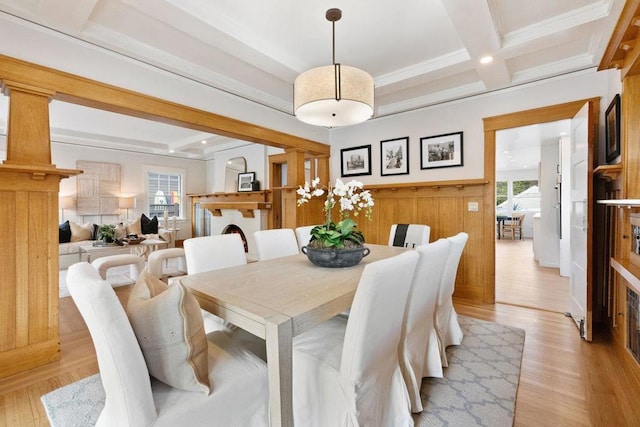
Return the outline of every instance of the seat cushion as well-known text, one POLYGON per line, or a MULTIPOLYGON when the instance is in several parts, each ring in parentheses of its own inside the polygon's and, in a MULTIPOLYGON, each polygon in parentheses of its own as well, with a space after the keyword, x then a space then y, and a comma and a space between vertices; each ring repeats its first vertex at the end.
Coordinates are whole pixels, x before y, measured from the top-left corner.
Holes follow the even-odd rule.
POLYGON ((240 426, 265 427, 269 425, 267 372, 265 363, 231 339, 222 331, 207 334, 209 365, 208 379, 212 386, 211 392, 208 396, 201 393, 191 393, 170 387, 159 381, 152 380, 153 395, 158 415, 153 427, 166 426, 240 426))
POLYGON ((128 316, 143 353, 149 372, 152 376, 169 385, 183 390, 200 392, 208 394, 210 390, 208 375, 207 343, 200 308, 196 299, 179 282, 169 286, 144 270, 138 279, 131 292, 127 307, 128 316))

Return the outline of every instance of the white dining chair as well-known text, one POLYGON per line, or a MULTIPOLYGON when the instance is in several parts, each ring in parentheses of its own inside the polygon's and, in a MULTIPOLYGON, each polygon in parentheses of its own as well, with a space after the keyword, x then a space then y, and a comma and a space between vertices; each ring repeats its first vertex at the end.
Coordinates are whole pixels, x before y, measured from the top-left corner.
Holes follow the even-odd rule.
POLYGON ((258 261, 260 261, 287 256, 294 255, 299 253, 298 244, 294 230, 285 228, 279 229, 261 230, 254 232, 254 237, 256 248, 258 261))
POLYGON ((374 262, 365 266, 356 291, 348 320, 338 315, 294 338, 293 355, 293 392, 294 424, 305 426, 400 426, 413 425, 409 407, 409 402, 399 365, 398 354, 404 311, 418 257, 416 251, 408 251, 394 257, 374 262))
MULTIPOLYGON (((244 245, 239 234, 231 233, 228 234, 208 236, 186 239, 183 243, 188 273, 193 274, 246 264, 247 260, 244 250, 244 245)), ((205 325, 205 329, 206 333, 218 330, 234 331, 236 327, 230 323, 213 314, 204 310, 202 312, 205 325)))
POLYGON ((389 237, 388 246, 393 246, 414 248, 420 245, 424 245, 429 243, 430 232, 430 228, 428 225, 420 224, 393 224, 391 227, 389 237))
POLYGON ((296 227, 295 232, 299 250, 301 251, 303 246, 305 246, 309 244, 311 237, 311 230, 317 225, 311 225, 307 226, 296 227))
POLYGON ((440 239, 436 242, 426 245, 422 245, 416 248, 419 259, 413 279, 405 311, 400 346, 400 366, 409 396, 412 412, 417 413, 423 411, 420 392, 423 377, 437 377, 442 378, 443 372, 438 340, 435 325, 434 317, 438 292, 444 268, 450 249, 450 242, 446 239, 440 239))
MULTIPOLYGON (((150 377, 144 357, 126 313, 109 283, 101 279, 96 270, 87 263, 76 263, 69 268, 66 280, 69 291, 89 330, 94 344, 102 383, 106 397, 106 403, 100 414, 96 426, 172 426, 179 425, 200 426, 217 425, 224 426, 237 425, 268 426, 268 397, 267 370, 264 362, 232 341, 226 334, 219 332, 208 335, 208 374, 211 390, 209 394, 179 390, 150 377)), ((83 406, 78 404, 77 411, 82 410, 83 406)))
POLYGON ((164 282, 168 282, 169 278, 187 274, 186 258, 184 248, 168 248, 155 251, 148 255, 147 266, 147 271, 164 282), (174 269, 166 269, 165 266, 169 260, 174 260, 178 262, 174 269))
POLYGON ((244 245, 239 234, 232 233, 228 234, 208 236, 186 239, 183 244, 189 274, 194 274, 233 266, 246 264, 247 260, 244 250, 244 245))
POLYGON ((463 339, 463 332, 459 325, 456 312, 453 305, 452 296, 454 291, 457 272, 462 253, 468 239, 469 235, 463 231, 454 236, 446 238, 450 243, 450 249, 445 266, 438 295, 435 320, 436 320, 436 329, 440 343, 441 358, 443 367, 448 365, 445 348, 452 345, 459 345, 463 339))

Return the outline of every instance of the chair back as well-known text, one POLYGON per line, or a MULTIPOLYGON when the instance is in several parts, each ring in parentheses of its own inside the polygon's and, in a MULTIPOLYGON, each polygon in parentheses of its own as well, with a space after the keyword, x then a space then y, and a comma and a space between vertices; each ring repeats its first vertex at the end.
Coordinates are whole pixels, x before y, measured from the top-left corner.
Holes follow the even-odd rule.
POLYGON ((244 245, 239 234, 231 233, 227 234, 192 238, 185 240, 183 244, 184 248, 187 266, 187 271, 192 274, 245 264, 247 262, 244 250, 244 245))
POLYGON ((88 328, 95 347, 101 379, 106 396, 106 403, 96 425, 151 425, 157 419, 148 370, 142 352, 126 314, 114 291, 109 283, 101 279, 97 271, 89 263, 81 262, 70 266, 66 278, 68 289, 88 328))
POLYGON ((254 232, 254 238, 256 246, 258 262, 259 261, 298 254, 299 250, 294 230, 285 228, 286 229, 278 229, 262 230, 254 232))
POLYGON ((162 280, 164 277, 163 265, 165 260, 178 258, 178 270, 186 273, 187 269, 186 267, 185 250, 182 248, 168 248, 166 249, 162 249, 152 252, 148 257, 147 269, 150 274, 162 280))
POLYGON ((442 368, 435 327, 434 316, 439 287, 451 244, 447 239, 440 239, 433 243, 420 246, 416 249, 419 259, 410 289, 404 316, 400 347, 400 367, 408 390, 413 413, 422 410, 420 390, 423 377, 430 376, 442 377, 442 368), (426 358, 430 368, 428 372, 423 372, 426 358))
POLYGON ((451 299, 454 290, 457 271, 463 250, 468 239, 468 234, 464 232, 460 232, 454 236, 446 238, 450 243, 450 249, 444 269, 441 282, 438 298, 438 305, 444 304, 451 299))
POLYGON ((354 386, 358 394, 355 398, 357 413, 364 414, 371 419, 383 419, 379 415, 385 404, 395 374, 398 370, 398 351, 404 313, 409 292, 419 255, 414 251, 407 251, 399 255, 374 262, 365 266, 356 291, 346 327, 340 369, 342 380, 354 386))
POLYGON ((309 244, 311 237, 311 230, 317 225, 311 225, 307 226, 296 227, 295 232, 299 250, 301 251, 303 246, 305 246, 309 244))
POLYGON ((430 232, 430 228, 428 225, 418 224, 392 224, 389 237, 388 246, 394 246, 414 248, 420 245, 424 245, 429 243, 430 232))

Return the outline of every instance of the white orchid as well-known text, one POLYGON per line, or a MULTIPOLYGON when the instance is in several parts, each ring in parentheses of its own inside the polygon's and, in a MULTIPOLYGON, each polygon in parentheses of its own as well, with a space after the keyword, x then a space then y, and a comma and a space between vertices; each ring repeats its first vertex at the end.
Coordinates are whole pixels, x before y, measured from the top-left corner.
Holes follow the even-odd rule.
MULTIPOLYGON (((330 219, 330 212, 336 204, 335 196, 338 198, 340 215, 341 219, 348 217, 352 212, 355 217, 361 210, 365 210, 365 214, 367 218, 371 219, 371 211, 374 205, 374 202, 369 190, 364 190, 364 185, 361 181, 352 180, 346 183, 337 178, 334 186, 327 189, 327 198, 324 205, 324 209, 330 219)), ((307 202, 313 197, 320 197, 325 194, 325 190, 319 186, 321 180, 317 177, 310 182, 306 182, 295 191, 300 196, 297 201, 298 207, 307 202)))

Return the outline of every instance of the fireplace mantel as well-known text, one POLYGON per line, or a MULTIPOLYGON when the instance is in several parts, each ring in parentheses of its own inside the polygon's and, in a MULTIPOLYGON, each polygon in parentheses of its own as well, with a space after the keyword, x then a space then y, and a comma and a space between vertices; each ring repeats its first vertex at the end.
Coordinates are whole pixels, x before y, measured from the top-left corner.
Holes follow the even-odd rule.
POLYGON ((252 201, 244 202, 237 201, 231 202, 219 202, 201 203, 201 207, 210 211, 215 216, 222 216, 221 209, 232 209, 239 210, 244 218, 254 218, 254 209, 263 210, 271 208, 271 203, 265 202, 250 202, 252 201))
POLYGON ((213 216, 222 216, 222 209, 239 210, 244 218, 254 218, 254 210, 266 210, 271 209, 272 203, 268 201, 268 197, 269 191, 252 191, 250 192, 218 193, 189 195, 199 202, 201 207, 210 211, 213 216))

